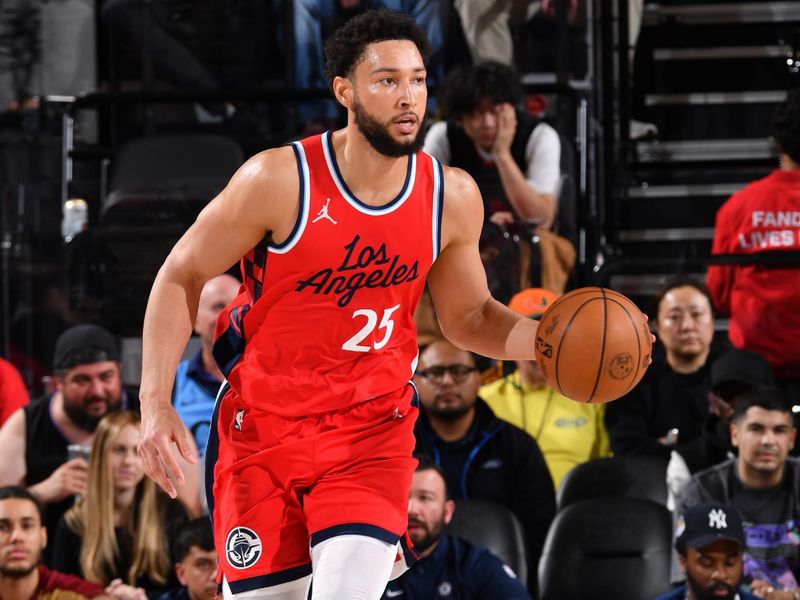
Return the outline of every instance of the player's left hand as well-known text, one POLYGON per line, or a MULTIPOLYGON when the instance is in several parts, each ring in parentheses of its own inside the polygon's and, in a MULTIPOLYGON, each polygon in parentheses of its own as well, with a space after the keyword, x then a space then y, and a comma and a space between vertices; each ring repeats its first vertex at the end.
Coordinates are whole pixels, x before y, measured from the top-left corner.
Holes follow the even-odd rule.
POLYGON ((498 120, 497 131, 493 150, 494 154, 498 154, 502 152, 510 150, 516 132, 517 122, 517 116, 514 107, 509 103, 502 103, 495 108, 498 120))

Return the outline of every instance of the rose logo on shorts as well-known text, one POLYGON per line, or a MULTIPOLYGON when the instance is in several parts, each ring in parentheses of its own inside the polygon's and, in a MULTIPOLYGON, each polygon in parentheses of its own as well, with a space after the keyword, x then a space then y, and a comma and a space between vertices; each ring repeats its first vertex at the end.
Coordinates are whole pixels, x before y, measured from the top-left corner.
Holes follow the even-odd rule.
POLYGON ((258 560, 262 552, 262 544, 260 539, 254 531, 245 527, 236 527, 228 534, 226 542, 226 555, 228 562, 233 568, 240 569, 244 569, 253 566, 258 560))

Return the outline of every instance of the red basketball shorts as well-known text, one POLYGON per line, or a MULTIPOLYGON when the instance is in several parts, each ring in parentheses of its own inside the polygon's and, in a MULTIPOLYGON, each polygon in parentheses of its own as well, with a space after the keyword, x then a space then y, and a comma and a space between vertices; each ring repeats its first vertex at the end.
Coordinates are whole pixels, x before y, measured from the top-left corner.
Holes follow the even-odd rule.
MULTIPOLYGON (((416 394, 412 384, 395 394, 366 401, 352 408, 318 417, 289 419, 262 412, 243 402, 234 390, 226 385, 216 405, 206 455, 206 484, 219 564, 218 579, 224 575, 234 594, 295 580, 311 573, 310 547, 336 535, 359 534, 377 538, 391 544, 406 541, 408 490, 417 461, 411 457, 414 446, 413 426, 418 413, 416 394)), ((413 562, 413 552, 405 552, 405 561, 413 562)))

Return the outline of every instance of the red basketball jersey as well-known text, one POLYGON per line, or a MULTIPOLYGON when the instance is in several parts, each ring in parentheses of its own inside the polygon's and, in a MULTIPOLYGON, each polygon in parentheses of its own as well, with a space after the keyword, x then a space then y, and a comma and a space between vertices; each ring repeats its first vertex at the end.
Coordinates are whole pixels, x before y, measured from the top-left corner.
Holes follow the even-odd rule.
POLYGON ((439 253, 443 192, 441 164, 423 152, 409 156, 405 183, 396 198, 381 206, 371 206, 353 196, 338 170, 330 132, 293 143, 300 182, 299 214, 294 230, 280 246, 265 240, 241 259, 244 282, 240 296, 219 315, 214 354, 229 383, 251 407, 287 417, 315 415, 347 408, 367 399, 392 393, 402 393, 415 368, 418 353, 413 315, 424 286, 427 272, 439 253))

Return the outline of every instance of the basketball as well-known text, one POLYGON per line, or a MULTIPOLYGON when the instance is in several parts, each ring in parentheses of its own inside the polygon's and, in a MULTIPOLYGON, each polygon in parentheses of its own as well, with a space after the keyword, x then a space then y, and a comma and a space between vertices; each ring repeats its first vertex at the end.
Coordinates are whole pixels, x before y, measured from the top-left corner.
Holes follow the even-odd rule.
POLYGON ((652 349, 651 334, 642 314, 634 303, 622 294, 606 288, 588 287, 577 289, 562 296, 547 309, 541 317, 536 339, 536 358, 547 381, 561 394, 576 401, 591 403, 605 403, 623 396, 639 382, 647 369, 652 349))

